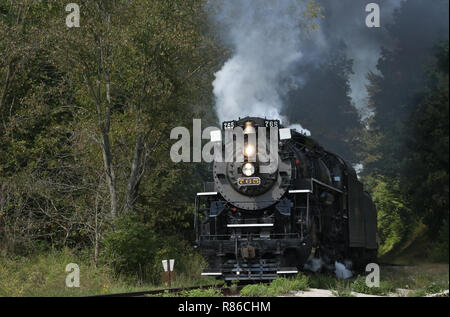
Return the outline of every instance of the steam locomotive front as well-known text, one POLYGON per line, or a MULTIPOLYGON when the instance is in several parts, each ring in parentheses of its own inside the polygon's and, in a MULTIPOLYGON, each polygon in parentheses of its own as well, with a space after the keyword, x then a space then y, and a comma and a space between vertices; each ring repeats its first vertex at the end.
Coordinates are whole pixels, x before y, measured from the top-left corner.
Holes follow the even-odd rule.
MULTIPOLYGON (((233 129, 242 128, 243 134, 242 148, 236 139, 236 135, 228 139, 234 141, 224 145, 225 152, 229 151, 228 145, 232 145, 232 154, 228 160, 225 157, 225 162, 215 162, 213 174, 215 186, 223 198, 237 208, 248 211, 255 210, 261 210, 269 207, 279 200, 286 192, 291 182, 291 163, 288 158, 280 156, 278 149, 278 121, 263 120, 258 118, 247 118, 236 122, 233 129), (270 129, 266 129, 266 125, 271 125, 275 132, 270 135, 270 129), (277 153, 267 153, 272 150, 277 153)), ((225 133, 232 131, 228 128, 225 133)))
POLYGON ((213 162, 213 181, 210 185, 211 191, 204 193, 207 200, 202 200, 198 197, 198 208, 202 210, 200 214, 201 222, 197 238, 197 243, 211 267, 202 274, 220 276, 226 280, 267 279, 275 278, 279 274, 294 274, 298 272, 298 265, 305 262, 311 250, 310 236, 303 228, 307 219, 296 213, 294 203, 288 193, 290 187, 296 178, 295 155, 279 137, 280 121, 257 118, 245 118, 240 120, 224 123, 224 133, 232 135, 223 146, 226 154, 231 149, 232 156, 222 162, 213 162), (238 141, 240 136, 234 132, 243 130, 242 147, 238 141))

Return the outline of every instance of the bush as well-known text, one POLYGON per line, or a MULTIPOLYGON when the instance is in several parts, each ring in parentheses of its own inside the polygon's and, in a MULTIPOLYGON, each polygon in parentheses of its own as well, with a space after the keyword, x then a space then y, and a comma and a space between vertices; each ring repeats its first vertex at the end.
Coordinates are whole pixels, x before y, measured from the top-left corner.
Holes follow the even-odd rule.
POLYGON ((290 278, 280 277, 272 281, 269 285, 261 284, 254 284, 245 286, 241 291, 241 296, 258 297, 268 297, 279 296, 283 294, 287 294, 292 291, 298 291, 307 290, 309 286, 309 281, 308 277, 300 273, 294 278, 290 278))
POLYGON ((296 278, 292 279, 293 278, 289 278, 281 277, 273 280, 269 286, 269 289, 271 289, 271 292, 277 294, 286 294, 292 291, 300 291, 308 289, 309 285, 309 279, 304 274, 299 273, 296 278))
POLYGON ((233 280, 231 283, 230 287, 230 291, 232 294, 236 294, 238 290, 238 281, 233 280))
POLYGON ((211 288, 207 288, 209 289, 196 289, 182 292, 181 296, 186 297, 222 297, 223 295, 219 289, 211 288))
POLYGON ((421 289, 414 291, 407 296, 412 297, 423 297, 427 295, 427 292, 425 290, 421 289))
POLYGON ((449 259, 449 226, 448 219, 446 219, 443 224, 440 230, 439 235, 438 241, 435 242, 432 247, 430 256, 433 261, 438 262, 443 262, 448 263, 449 259))
POLYGON ((246 285, 240 292, 241 296, 248 297, 266 297, 277 296, 277 294, 272 294, 271 291, 267 285, 261 284, 249 284, 251 285, 246 285))
POLYGON ((105 252, 104 257, 105 262, 110 263, 117 273, 128 275, 136 276, 143 281, 149 281, 155 284, 159 282, 159 266, 155 259, 161 260, 158 257, 158 250, 161 246, 159 239, 150 228, 146 224, 139 221, 134 217, 124 217, 118 221, 116 230, 107 234, 104 243, 105 252))
POLYGON ((96 267, 93 263, 67 249, 59 251, 53 251, 37 255, 31 255, 27 257, 5 258, 0 259, 0 296, 77 296, 92 295, 115 292, 120 292, 132 287, 127 286, 124 280, 114 274, 113 270, 107 266, 96 267), (68 288, 65 283, 68 272, 65 271, 66 265, 70 263, 75 263, 79 266, 80 272, 80 287, 68 288))
POLYGON ((309 278, 309 285, 311 288, 326 289, 332 289, 336 288, 337 280, 335 276, 327 275, 329 274, 319 273, 313 273, 309 278))
POLYGON ((397 249, 403 243, 409 232, 411 230, 410 225, 413 222, 411 218, 411 212, 407 205, 403 196, 401 195, 398 180, 380 176, 377 178, 367 179, 371 185, 372 189, 371 194, 377 209, 378 230, 380 241, 379 256, 382 256, 397 249))
POLYGON ((388 283, 384 281, 380 281, 380 286, 378 287, 369 287, 366 285, 366 281, 364 276, 358 276, 351 286, 352 290, 355 292, 373 295, 386 295, 388 294, 396 291, 395 287, 392 286, 388 283))
POLYGON ((336 281, 334 286, 335 290, 332 291, 332 292, 334 296, 343 297, 355 297, 352 293, 352 286, 350 282, 345 280, 338 280, 340 281, 336 281))
POLYGON ((176 236, 168 237, 159 237, 150 226, 139 219, 134 215, 130 216, 124 217, 117 222, 116 230, 107 234, 104 243, 105 250, 103 258, 103 261, 112 265, 117 273, 125 275, 129 277, 136 278, 140 281, 157 285, 161 283, 161 274, 163 270, 161 261, 167 259, 175 259, 175 270, 177 274, 177 279, 176 284, 183 284, 185 287, 188 284, 205 282, 206 279, 200 280, 202 270, 206 265, 205 260, 185 241, 176 236))

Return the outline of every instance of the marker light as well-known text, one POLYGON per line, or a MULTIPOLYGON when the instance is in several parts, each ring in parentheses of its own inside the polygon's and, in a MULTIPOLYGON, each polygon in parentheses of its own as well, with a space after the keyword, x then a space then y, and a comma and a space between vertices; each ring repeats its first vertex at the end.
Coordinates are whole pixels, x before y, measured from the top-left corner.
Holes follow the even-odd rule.
POLYGON ((244 175, 248 177, 252 176, 255 172, 255 168, 253 164, 251 163, 245 163, 242 168, 242 171, 244 175))

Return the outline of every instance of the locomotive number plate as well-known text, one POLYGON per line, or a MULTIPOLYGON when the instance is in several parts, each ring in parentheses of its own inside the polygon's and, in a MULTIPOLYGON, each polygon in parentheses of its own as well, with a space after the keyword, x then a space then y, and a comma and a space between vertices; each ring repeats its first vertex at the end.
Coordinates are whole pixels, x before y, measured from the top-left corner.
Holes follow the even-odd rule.
POLYGON ((278 128, 280 125, 280 121, 278 120, 265 120, 265 127, 268 128, 275 127, 273 128, 278 128))
POLYGON ((245 178, 238 178, 238 184, 241 186, 255 186, 260 185, 261 181, 262 180, 258 177, 247 177, 245 178))
POLYGON ((230 129, 234 129, 235 125, 236 127, 236 122, 234 121, 226 121, 228 122, 223 122, 223 130, 230 129))

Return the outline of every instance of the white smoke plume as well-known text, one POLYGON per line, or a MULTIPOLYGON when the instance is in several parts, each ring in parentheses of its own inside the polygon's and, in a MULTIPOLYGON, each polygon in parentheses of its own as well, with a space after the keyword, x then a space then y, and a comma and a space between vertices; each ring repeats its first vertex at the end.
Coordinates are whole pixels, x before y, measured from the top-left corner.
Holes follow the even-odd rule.
POLYGON ((317 258, 312 255, 310 255, 303 267, 305 270, 309 270, 310 271, 315 272, 319 271, 322 267, 323 266, 323 262, 321 258, 317 258))
MULTIPOLYGON (((289 81, 289 69, 302 58, 301 43, 303 28, 300 26, 304 17, 304 8, 307 2, 299 0, 258 0, 222 1, 211 1, 215 9, 214 21, 220 26, 220 30, 224 32, 224 37, 233 50, 232 56, 216 74, 213 84, 216 101, 216 110, 220 121, 235 119, 239 117, 252 116, 266 117, 272 119, 281 119, 286 125, 290 124, 280 116, 282 105, 280 92, 284 89, 280 83, 289 81)), ((304 129, 300 126, 296 126, 302 130, 304 129)))
POLYGON ((311 132, 308 130, 304 128, 299 124, 293 124, 288 127, 288 128, 293 129, 294 129, 298 132, 302 134, 307 136, 311 136, 311 132))
POLYGON ((345 265, 341 263, 336 261, 335 264, 335 273, 337 278, 342 279, 347 279, 351 277, 352 277, 353 274, 352 273, 345 265))
POLYGON ((402 0, 384 0, 376 1, 380 9, 381 28, 368 28, 365 23, 365 18, 368 13, 365 11, 366 5, 371 1, 357 0, 341 0, 337 1, 329 0, 315 0, 324 10, 325 19, 321 22, 320 35, 313 35, 312 41, 317 49, 311 50, 314 54, 333 51, 337 43, 343 42, 347 48, 346 51, 347 55, 353 62, 353 73, 350 77, 350 81, 351 91, 350 96, 353 102, 358 109, 367 109, 368 95, 366 87, 369 83, 367 77, 368 72, 373 72, 378 74, 377 65, 380 55, 382 47, 390 48, 393 44, 385 32, 386 26, 392 22, 393 14, 394 10, 401 5, 402 0), (322 45, 317 45, 319 41, 322 45))
MULTIPOLYGON (((353 60, 353 73, 350 78, 351 91, 350 95, 357 108, 367 110, 367 73, 371 71, 377 73, 376 67, 382 46, 389 45, 384 30, 367 29, 365 22, 367 0, 316 0, 316 4, 322 7, 325 18, 315 20, 319 25, 319 29, 310 33, 310 38, 305 38, 301 25, 305 18, 303 14, 307 0, 210 0, 210 6, 214 8, 212 17, 218 31, 222 33, 227 45, 234 51, 230 58, 216 74, 216 78, 213 84, 216 101, 216 110, 220 121, 230 120, 247 115, 281 119, 285 125, 294 124, 279 114, 283 112, 283 95, 291 88, 301 86, 308 78, 294 71, 296 67, 303 64, 320 64, 326 54, 335 50, 337 43, 345 43, 347 50, 347 56, 353 60)), ((381 0, 380 4, 383 28, 391 22, 394 9, 400 6, 401 0, 381 0)), ((300 126, 299 132, 310 135, 309 131, 300 126)))

